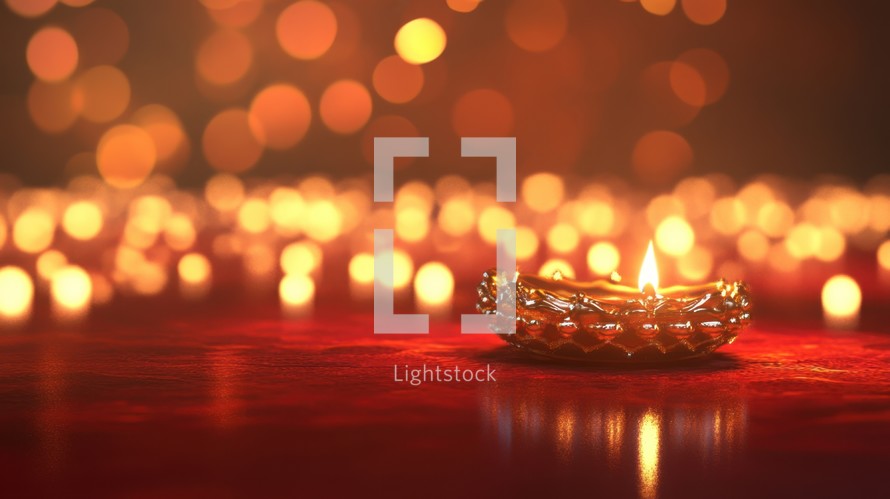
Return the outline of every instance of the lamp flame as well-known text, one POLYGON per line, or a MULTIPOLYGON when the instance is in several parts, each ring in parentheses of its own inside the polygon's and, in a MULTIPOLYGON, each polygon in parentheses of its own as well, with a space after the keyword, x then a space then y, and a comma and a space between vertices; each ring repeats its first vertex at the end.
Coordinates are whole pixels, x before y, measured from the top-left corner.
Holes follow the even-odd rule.
POLYGON ((659 284, 659 279, 657 266, 655 258, 653 244, 651 240, 650 240, 647 251, 641 266, 638 283, 639 289, 643 292, 647 283, 652 285, 653 289, 657 291, 659 284))

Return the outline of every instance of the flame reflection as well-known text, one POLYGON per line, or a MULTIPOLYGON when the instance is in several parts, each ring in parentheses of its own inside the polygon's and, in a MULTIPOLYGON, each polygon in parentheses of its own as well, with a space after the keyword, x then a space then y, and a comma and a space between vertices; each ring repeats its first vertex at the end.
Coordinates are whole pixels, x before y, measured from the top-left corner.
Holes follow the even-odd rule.
POLYGON ((221 428, 230 428, 239 424, 242 416, 243 402, 241 395, 242 390, 241 381, 244 372, 242 354, 237 350, 232 349, 213 352, 208 357, 210 376, 210 394, 211 400, 210 417, 214 424, 221 428))
POLYGON ((505 390, 501 389, 484 392, 481 402, 483 429, 497 440, 500 453, 509 462, 519 464, 530 455, 552 454, 554 466, 570 461, 592 463, 591 472, 603 474, 601 478, 628 495, 650 498, 658 497, 666 481, 675 482, 692 479, 692 474, 735 460, 742 451, 747 427, 747 409, 743 398, 730 392, 692 394, 668 401, 661 398, 639 402, 633 396, 610 393, 606 396, 560 395, 547 390, 524 389, 520 391, 505 390))
POLYGON ((658 486, 661 422, 657 415, 650 409, 640 418, 638 434, 638 470, 640 486, 640 497, 647 498, 655 498, 658 486))

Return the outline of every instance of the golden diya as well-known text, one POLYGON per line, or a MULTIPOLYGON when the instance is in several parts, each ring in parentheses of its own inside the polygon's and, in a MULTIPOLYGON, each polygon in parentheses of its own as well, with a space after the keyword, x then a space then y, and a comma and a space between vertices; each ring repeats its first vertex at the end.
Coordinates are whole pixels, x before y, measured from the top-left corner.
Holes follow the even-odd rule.
MULTIPOLYGON (((508 319, 516 322, 515 334, 503 327, 504 321, 494 321, 495 332, 508 343, 531 353, 552 358, 599 362, 654 362, 679 360, 705 356, 724 344, 733 342, 741 330, 750 323, 751 304, 747 285, 740 281, 730 283, 722 279, 705 285, 659 288, 658 269, 651 241, 640 271, 638 288, 619 284, 615 279, 607 281, 581 282, 566 278, 556 271, 550 278, 516 272, 516 316, 508 319)), ((498 273, 493 269, 483 273, 483 280, 478 287, 477 310, 482 313, 497 314, 498 273)))

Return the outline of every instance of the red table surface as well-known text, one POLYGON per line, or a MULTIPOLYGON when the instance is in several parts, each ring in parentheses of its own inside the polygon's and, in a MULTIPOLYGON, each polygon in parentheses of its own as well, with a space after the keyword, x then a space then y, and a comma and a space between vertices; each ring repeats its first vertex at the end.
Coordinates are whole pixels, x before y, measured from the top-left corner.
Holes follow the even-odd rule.
POLYGON ((27 330, 0 334, 0 471, 4 496, 232 497, 376 495, 421 496, 512 494, 548 496, 557 491, 605 497, 881 496, 886 492, 886 471, 890 455, 890 334, 835 331, 761 321, 717 354, 697 362, 640 368, 568 365, 529 358, 492 336, 461 336, 454 323, 435 323, 429 336, 374 336, 367 311, 316 313, 313 319, 282 321, 275 305, 257 301, 185 307, 139 302, 119 304, 76 329, 62 328, 41 317, 27 330), (492 365, 497 383, 429 383, 416 387, 394 381, 393 365, 473 368, 492 365))

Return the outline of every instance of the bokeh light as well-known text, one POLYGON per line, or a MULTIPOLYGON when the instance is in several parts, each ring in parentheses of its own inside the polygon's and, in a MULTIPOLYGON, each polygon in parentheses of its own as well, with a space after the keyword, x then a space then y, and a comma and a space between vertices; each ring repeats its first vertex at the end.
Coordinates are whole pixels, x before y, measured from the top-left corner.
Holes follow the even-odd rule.
POLYGON ((172 249, 176 251, 185 251, 190 249, 195 243, 197 239, 197 233, 192 218, 182 213, 177 213, 172 215, 168 218, 164 227, 163 234, 164 242, 172 249))
POLYGON ((285 187, 278 187, 269 195, 270 216, 278 234, 286 237, 298 235, 302 229, 302 220, 305 209, 305 203, 298 190, 285 187))
POLYGON ((418 300, 422 303, 434 305, 440 305, 448 303, 452 298, 454 287, 454 278, 449 268, 440 262, 428 262, 420 267, 417 271, 414 281, 415 294, 418 300))
POLYGON ((471 189, 470 183, 460 175, 449 174, 440 177, 436 181, 433 188, 436 199, 441 203, 450 199, 460 197, 467 197, 471 189))
POLYGON ((62 218, 62 228, 69 236, 75 239, 84 241, 92 239, 97 236, 102 229, 104 223, 102 210, 95 202, 83 200, 72 203, 66 209, 62 218))
POLYGON ((886 271, 890 271, 890 239, 881 243, 877 250, 876 255, 877 260, 879 265, 882 269, 886 271))
POLYGON ((830 218, 833 225, 846 234, 855 234, 864 229, 869 223, 869 202, 867 198, 861 194, 848 188, 833 189, 830 195, 830 204, 829 208, 830 218))
POLYGON ((595 236, 604 236, 610 234, 615 227, 615 211, 609 203, 601 200, 590 200, 584 202, 579 208, 577 215, 577 222, 581 231, 588 235, 595 236))
POLYGON ((675 216, 671 216, 664 219, 658 226, 655 231, 655 243, 662 252, 672 256, 681 256, 686 254, 693 248, 695 241, 695 235, 692 228, 687 221, 680 217, 675 216))
POLYGON ((259 234, 268 230, 271 225, 271 221, 268 202, 260 198, 248 198, 240 207, 238 213, 238 223, 241 228, 247 232, 253 234, 259 234))
POLYGON ((467 13, 471 12, 476 9, 482 0, 446 0, 448 7, 457 12, 463 13, 467 13))
POLYGON ((746 217, 744 204, 736 198, 732 197, 725 197, 717 200, 714 204, 713 209, 709 216, 712 227, 720 233, 726 235, 730 235, 737 234, 744 226, 746 217))
POLYGON ((481 238, 486 242, 490 244, 496 244, 497 234, 497 229, 503 229, 514 228, 516 224, 515 214, 500 206, 494 205, 489 206, 482 210, 478 220, 478 231, 481 238))
POLYGON ((407 23, 400 28, 395 36, 394 45, 396 51, 401 58, 412 64, 423 64, 431 62, 440 56, 446 47, 447 39, 445 32, 438 23, 428 18, 418 18, 407 23))
POLYGON ((793 224, 794 220, 794 214, 790 207, 784 202, 771 200, 761 205, 757 211, 756 220, 757 224, 765 234, 771 237, 780 237, 787 233, 793 224))
POLYGON ((66 79, 75 71, 78 63, 78 48, 74 39, 66 30, 56 27, 45 27, 36 32, 29 40, 26 51, 26 58, 29 67, 36 77, 46 81, 58 81, 66 79))
POLYGON ((640 0, 641 6, 648 12, 655 15, 664 16, 670 13, 674 8, 676 4, 676 0, 640 0))
POLYGON ((696 68, 683 62, 675 62, 670 65, 669 78, 671 88, 678 98, 686 104, 695 107, 702 107, 707 101, 707 87, 705 81, 696 68))
POLYGON ((847 275, 835 275, 828 279, 823 286, 821 294, 822 305, 826 320, 831 325, 843 327, 848 326, 854 326, 859 314, 862 301, 862 294, 858 283, 851 277, 847 275))
POLYGON ((763 234, 755 229, 749 229, 740 234, 737 240, 737 251, 744 259, 753 262, 760 262, 767 258, 770 247, 769 239, 763 234))
POLYGON ((158 166, 164 165, 164 170, 168 171, 183 166, 188 158, 190 146, 182 125, 177 115, 168 107, 157 104, 150 104, 138 109, 131 118, 132 123, 142 128, 151 138, 154 144, 157 157, 158 166))
POLYGON ((323 255, 321 248, 313 242, 309 241, 300 241, 289 244, 282 250, 280 258, 280 267, 285 274, 310 274, 321 268, 323 255))
POLYGON ((545 213, 553 210, 562 204, 564 196, 564 183, 563 178, 555 174, 542 172, 531 175, 525 178, 521 185, 521 197, 524 203, 536 212, 545 213))
POLYGON ((614 244, 603 241, 595 244, 590 247, 587 253, 587 261, 588 267, 594 275, 601 276, 606 276, 617 270, 620 263, 620 253, 614 244))
POLYGON ((819 230, 819 244, 814 256, 819 260, 825 262, 832 262, 837 260, 843 255, 846 248, 846 240, 843 234, 836 229, 829 227, 821 227, 819 230))
POLYGON ((382 276, 378 279, 384 286, 398 290, 406 288, 411 282, 414 275, 414 263, 410 255, 402 249, 396 249, 391 253, 383 252, 379 258, 389 258, 391 254, 393 265, 393 276, 391 281, 388 276, 382 276))
POLYGON ((207 257, 199 253, 189 253, 182 256, 177 265, 178 274, 181 280, 186 283, 195 285, 200 284, 206 284, 210 281, 212 274, 212 266, 207 257))
POLYGON ((441 207, 438 216, 438 223, 440 228, 447 234, 454 237, 459 237, 471 232, 476 223, 475 212, 472 204, 468 199, 456 198, 447 200, 441 207))
POLYGON ((215 175, 209 179, 205 186, 205 198, 209 205, 215 209, 222 212, 231 212, 238 208, 244 199, 245 192, 243 182, 237 177, 233 175, 224 173, 220 173, 215 175))
POLYGON ((274 272, 276 265, 276 260, 274 251, 269 245, 259 242, 255 242, 248 245, 243 251, 243 264, 247 274, 253 278, 257 278, 264 280, 270 277, 274 272))
POLYGON ((572 252, 577 249, 580 239, 577 229, 572 225, 565 223, 559 223, 552 226, 548 231, 546 237, 547 245, 553 252, 564 254, 572 252))
POLYGON ((716 51, 705 48, 699 48, 686 51, 677 58, 677 62, 683 63, 688 65, 695 69, 703 80, 706 88, 704 104, 712 104, 721 99, 726 92, 730 81, 730 75, 728 66, 724 59, 716 51))
POLYGON ((118 68, 111 66, 96 66, 84 72, 76 79, 74 96, 75 102, 75 108, 81 109, 81 116, 88 121, 96 123, 104 123, 112 121, 121 116, 129 105, 131 96, 131 88, 127 76, 118 68))
POLYGON ((516 255, 517 260, 522 261, 530 259, 536 255, 539 247, 539 239, 534 230, 529 227, 521 226, 516 228, 516 255))
POLYGON ((118 188, 132 188, 141 184, 152 171, 156 163, 157 155, 154 142, 149 134, 141 128, 133 125, 117 125, 106 132, 101 138, 97 146, 96 159, 99 172, 108 184, 118 188))
POLYGON ((372 101, 369 93, 365 86, 354 80, 340 80, 327 87, 322 95, 319 106, 319 111, 322 121, 331 131, 341 134, 349 134, 354 133, 363 127, 370 118, 372 111, 372 101))
POLYGON ((806 259, 814 256, 818 250, 821 235, 818 227, 807 222, 803 222, 794 226, 788 233, 784 241, 785 246, 791 256, 797 259, 806 259))
POLYGON ((413 207, 408 208, 398 209, 395 216, 395 233, 398 238, 406 242, 415 243, 425 239, 429 231, 429 214, 425 210, 413 207))
POLYGON ((63 308, 69 310, 82 310, 91 302, 92 290, 92 281, 88 273, 80 267, 71 265, 64 267, 53 274, 51 279, 50 288, 54 304, 60 305, 63 308))
POLYGON ((321 242, 329 242, 340 236, 343 225, 343 218, 341 213, 332 201, 323 199, 313 201, 307 204, 306 210, 306 218, 304 221, 304 230, 307 236, 314 240, 321 242))
POLYGON ((104 305, 110 303, 114 296, 115 290, 113 285, 110 281, 108 277, 98 273, 91 273, 92 287, 92 305, 104 305))
POLYGON ((368 285, 374 281, 374 256, 369 253, 358 253, 351 258, 348 265, 348 270, 351 280, 357 283, 368 285))
POLYGON ((261 144, 255 137, 250 125, 250 119, 247 111, 239 108, 230 108, 219 113, 211 119, 204 131, 202 142, 204 155, 210 165, 219 170, 234 173, 244 172, 254 167, 262 155, 263 149, 261 144))
POLYGON ((251 104, 249 112, 250 117, 249 123, 254 134, 259 143, 271 149, 283 150, 291 148, 301 141, 307 132, 311 122, 311 108, 308 100, 301 90, 289 84, 273 84, 260 91, 254 98, 251 104))
POLYGON ((714 182, 706 178, 698 177, 687 177, 677 183, 673 191, 674 199, 680 200, 684 206, 685 214, 692 218, 698 218, 706 215, 710 213, 717 196, 717 190, 714 182))
POLYGON ((675 196, 671 195, 660 195, 652 198, 649 202, 646 208, 646 219, 650 227, 655 228, 661 221, 670 216, 678 216, 682 217, 686 216, 686 211, 685 206, 681 200, 675 196))
POLYGON ((14 12, 22 17, 35 18, 43 15, 50 11, 56 4, 58 0, 6 0, 7 6, 14 12))
POLYGON ((376 66, 372 75, 373 86, 378 95, 388 102, 400 104, 411 101, 421 92, 424 82, 424 73, 420 66, 407 63, 400 56, 392 55, 381 60, 376 66))
POLYGON ((700 25, 711 25, 717 22, 724 16, 727 6, 727 0, 681 0, 681 6, 688 19, 693 22, 700 25))
POLYGON ((282 303, 286 305, 297 306, 307 305, 314 299, 315 291, 315 283, 311 277, 303 274, 296 273, 285 275, 281 280, 279 286, 279 295, 282 303))
POLYGON ((23 269, 13 266, 0 267, 0 316, 8 320, 19 320, 30 313, 34 294, 34 284, 30 277, 23 269))
POLYGON ((38 278, 46 282, 50 282, 54 274, 59 270, 68 266, 68 258, 61 252, 54 249, 49 249, 40 254, 35 263, 35 266, 38 278))
POLYGON ((34 254, 42 252, 50 246, 54 238, 55 228, 55 221, 51 214, 41 208, 36 208, 32 207, 27 209, 17 217, 13 226, 12 236, 12 240, 15 246, 22 252, 34 254))
POLYGON ((331 8, 324 4, 313 0, 304 0, 293 3, 283 10, 276 21, 276 33, 277 39, 283 50, 292 57, 305 60, 317 59, 327 52, 331 47, 337 35, 338 29, 337 19, 331 8))
POLYGON ((432 211, 434 200, 434 194, 432 190, 425 182, 413 181, 405 184, 399 189, 395 196, 394 206, 396 210, 399 210, 412 208, 421 210, 428 215, 432 211))
POLYGON ((245 76, 252 66, 254 57, 253 48, 249 39, 243 34, 236 30, 221 29, 208 36, 199 47, 196 58, 196 68, 199 75, 204 81, 216 85, 230 85, 240 80, 245 76))

